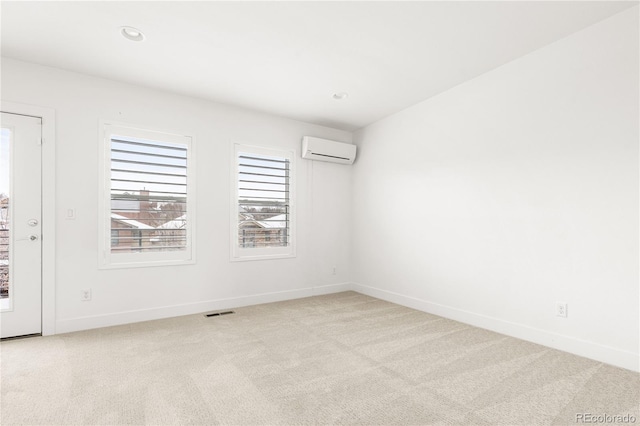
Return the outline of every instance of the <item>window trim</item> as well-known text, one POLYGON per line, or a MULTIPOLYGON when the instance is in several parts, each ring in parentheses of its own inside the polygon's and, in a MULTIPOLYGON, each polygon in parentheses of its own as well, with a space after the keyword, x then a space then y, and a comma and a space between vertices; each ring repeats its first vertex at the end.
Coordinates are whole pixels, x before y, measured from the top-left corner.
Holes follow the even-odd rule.
POLYGON ((161 130, 152 130, 147 127, 134 125, 112 121, 100 120, 99 143, 99 204, 98 208, 99 218, 98 253, 99 259, 98 264, 100 269, 113 269, 196 264, 196 245, 194 239, 196 232, 196 224, 195 179, 196 173, 194 136, 161 130), (167 143, 179 144, 187 146, 187 241, 185 250, 160 252, 134 253, 111 253, 111 244, 111 136, 115 133, 136 138, 158 140, 167 143))
POLYGON ((231 182, 230 235, 230 261, 247 261, 292 258, 296 257, 296 181, 296 151, 282 148, 271 148, 239 143, 235 143, 232 152, 231 182), (259 155, 283 157, 289 159, 289 245, 285 247, 253 248, 240 248, 238 241, 238 222, 239 210, 238 199, 239 195, 238 184, 238 156, 240 152, 250 153, 259 155))

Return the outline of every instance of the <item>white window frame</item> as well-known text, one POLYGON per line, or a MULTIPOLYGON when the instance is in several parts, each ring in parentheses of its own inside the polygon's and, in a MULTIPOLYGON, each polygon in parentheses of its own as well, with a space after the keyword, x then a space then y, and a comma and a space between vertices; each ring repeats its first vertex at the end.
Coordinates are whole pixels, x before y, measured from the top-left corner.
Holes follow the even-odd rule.
POLYGON ((101 120, 99 144, 100 148, 99 169, 101 169, 99 187, 99 269, 108 269, 195 264, 195 244, 193 238, 196 229, 195 198, 195 165, 194 138, 190 136, 149 129, 139 126, 101 120), (180 145, 187 145, 187 185, 186 222, 187 226, 185 250, 158 252, 112 253, 111 246, 111 138, 113 134, 129 137, 160 141, 164 143, 180 145))
POLYGON ((296 211, 295 204, 296 198, 295 151, 283 149, 262 147, 236 143, 234 145, 231 172, 231 182, 232 186, 231 195, 231 232, 230 236, 231 250, 231 261, 243 261, 277 259, 292 258, 296 257, 296 211), (285 247, 251 248, 244 248, 240 247, 238 239, 238 224, 239 209, 238 200, 239 196, 238 173, 238 156, 240 152, 269 156, 283 157, 289 160, 289 245, 285 247))

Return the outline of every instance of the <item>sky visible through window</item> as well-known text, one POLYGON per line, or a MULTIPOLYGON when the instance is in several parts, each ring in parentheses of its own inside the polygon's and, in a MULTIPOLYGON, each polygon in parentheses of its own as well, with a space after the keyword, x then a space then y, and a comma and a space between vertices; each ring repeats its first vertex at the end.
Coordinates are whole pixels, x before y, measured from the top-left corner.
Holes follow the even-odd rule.
POLYGON ((240 152, 239 155, 240 162, 239 169, 240 178, 238 182, 241 199, 263 199, 268 198, 274 201, 283 202, 289 197, 284 191, 284 186, 287 182, 286 177, 288 173, 288 164, 285 158, 270 156, 258 155, 240 152), (251 173, 258 173, 258 177, 251 178, 251 173))
POLYGON ((142 190, 153 192, 186 194, 186 176, 178 170, 187 169, 186 147, 161 142, 135 138, 113 136, 112 141, 112 150, 111 154, 112 166, 111 178, 113 182, 112 191, 136 193, 142 190), (118 142, 119 139, 129 142, 141 143, 135 146, 135 152, 125 143, 118 142), (129 180, 142 181, 140 182, 125 182, 129 180))

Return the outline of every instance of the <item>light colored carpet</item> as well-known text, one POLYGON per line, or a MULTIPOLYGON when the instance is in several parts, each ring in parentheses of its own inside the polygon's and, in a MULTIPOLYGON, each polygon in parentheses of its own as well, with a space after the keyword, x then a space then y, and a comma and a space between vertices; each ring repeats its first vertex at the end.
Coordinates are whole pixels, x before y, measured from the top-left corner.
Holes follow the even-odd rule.
POLYGON ((634 416, 639 425, 640 374, 628 371, 351 292, 235 309, 235 315, 210 318, 194 315, 60 335, 1 342, 1 424, 109 424, 239 424, 362 424, 517 425, 576 424, 578 414, 634 416))

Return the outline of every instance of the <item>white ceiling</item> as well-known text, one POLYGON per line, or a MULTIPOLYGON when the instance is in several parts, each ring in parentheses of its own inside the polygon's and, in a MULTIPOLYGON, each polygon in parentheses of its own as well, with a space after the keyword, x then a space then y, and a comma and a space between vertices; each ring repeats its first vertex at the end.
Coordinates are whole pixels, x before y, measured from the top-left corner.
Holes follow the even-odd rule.
POLYGON ((524 2, 514 1, 492 2, 278 2, 274 1, 252 2, 173 1, 169 2, 24 2, 1 1, 1 52, 4 56, 268 112, 308 122, 349 130, 357 129, 414 104, 637 4, 633 2, 524 2), (119 34, 119 26, 134 26, 144 32, 146 40, 139 43, 128 41, 119 34), (332 94, 345 91, 350 97, 343 101, 332 100, 332 94))

